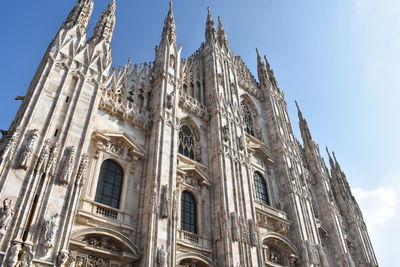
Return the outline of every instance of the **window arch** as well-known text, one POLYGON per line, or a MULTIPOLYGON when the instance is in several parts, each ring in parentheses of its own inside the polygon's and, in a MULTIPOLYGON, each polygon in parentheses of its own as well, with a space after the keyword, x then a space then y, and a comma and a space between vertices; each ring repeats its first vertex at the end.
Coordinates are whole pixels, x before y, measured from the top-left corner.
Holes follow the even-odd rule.
POLYGON ((194 159, 194 154, 195 156, 194 149, 194 136, 192 130, 187 125, 183 125, 180 129, 179 134, 179 139, 178 144, 179 148, 178 149, 179 153, 183 155, 192 159, 194 159))
POLYGON ((256 200, 261 203, 263 204, 270 205, 270 202, 268 194, 268 190, 267 185, 265 180, 260 173, 256 172, 254 174, 254 180, 255 190, 256 200))
POLYGON ((245 102, 246 101, 242 101, 241 104, 242 114, 245 125, 245 131, 249 134, 253 136, 255 136, 254 132, 254 128, 253 115, 249 107, 245 102))
POLYGON ((187 191, 184 191, 181 196, 181 230, 182 230, 197 234, 197 218, 196 201, 193 195, 187 191))
POLYGON ((121 190, 122 186, 123 176, 123 170, 119 164, 112 160, 108 159, 103 162, 101 168, 95 199, 95 201, 115 208, 119 208, 121 190))

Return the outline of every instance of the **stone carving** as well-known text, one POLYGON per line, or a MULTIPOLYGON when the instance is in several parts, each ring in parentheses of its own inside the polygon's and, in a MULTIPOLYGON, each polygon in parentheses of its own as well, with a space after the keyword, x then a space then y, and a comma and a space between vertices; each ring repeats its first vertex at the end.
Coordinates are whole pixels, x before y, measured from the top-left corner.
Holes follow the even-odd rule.
POLYGON ((57 143, 51 148, 51 150, 48 161, 46 167, 46 173, 50 175, 52 177, 55 175, 57 163, 59 155, 60 145, 61 144, 57 143))
POLYGON ((114 252, 118 252, 118 253, 123 251, 119 244, 118 244, 113 240, 110 238, 103 236, 87 236, 89 237, 85 237, 83 241, 85 242, 90 246, 106 250, 114 252))
POLYGON ((167 253, 165 249, 164 250, 164 246, 161 246, 161 248, 158 248, 157 253, 157 263, 159 267, 166 267, 167 265, 167 253))
POLYGON ((86 172, 88 165, 88 156, 87 154, 83 154, 81 160, 78 170, 78 172, 76 180, 76 184, 79 186, 83 186, 85 182, 85 178, 86 172))
POLYGON ((7 263, 8 263, 7 267, 17 267, 19 259, 19 255, 22 249, 21 244, 17 243, 12 246, 9 251, 9 257, 7 263))
POLYGON ((248 222, 249 226, 250 238, 250 243, 253 247, 257 246, 258 241, 258 237, 256 227, 253 219, 249 219, 248 222))
POLYGON ((20 161, 19 168, 26 169, 28 168, 32 157, 33 150, 36 144, 38 136, 38 130, 36 129, 32 131, 32 132, 28 142, 23 152, 22 153, 20 161))
POLYGON ((231 212, 231 216, 232 238, 235 241, 239 241, 240 237, 240 232, 239 228, 238 217, 235 212, 231 212))
POLYGON ((110 266, 110 259, 107 258, 90 255, 88 257, 87 263, 87 267, 106 267, 110 266))
POLYGON ((204 121, 208 121, 210 116, 208 111, 206 107, 203 105, 196 99, 181 91, 179 99, 179 106, 183 109, 194 115, 198 117, 204 121))
POLYGON ((21 256, 20 255, 21 260, 20 267, 27 267, 31 266, 34 256, 32 251, 32 247, 27 245, 24 245, 24 248, 22 249, 21 256))
POLYGON ((69 256, 67 261, 66 266, 70 266, 68 267, 74 266, 76 267, 77 265, 76 266, 77 256, 77 252, 75 251, 70 251, 69 256))
POLYGON ((224 125, 226 126, 223 126, 222 133, 223 131, 223 140, 226 142, 228 142, 230 138, 229 126, 228 125, 224 125))
POLYGON ((279 250, 274 247, 270 246, 268 249, 267 258, 268 256, 268 261, 277 264, 282 264, 282 256, 279 250))
POLYGON ((44 249, 45 254, 48 253, 49 250, 54 247, 55 236, 59 226, 60 219, 60 215, 57 213, 49 219, 46 224, 45 238, 44 249))
POLYGON ((240 135, 238 142, 239 140, 239 148, 240 150, 244 150, 245 146, 245 139, 243 135, 241 137, 240 135))
POLYGON ((13 201, 6 199, 3 200, 3 208, 1 213, 0 222, 0 240, 2 239, 5 234, 6 231, 10 221, 14 213, 13 207, 11 206, 13 201))
POLYGON ((76 260, 75 267, 82 267, 84 263, 84 259, 81 257, 77 257, 76 260))
POLYGON ((167 108, 170 109, 174 106, 175 100, 175 91, 171 92, 167 97, 167 108))
POLYGON ((197 162, 201 162, 201 156, 202 150, 201 150, 202 148, 200 144, 198 142, 196 145, 195 154, 196 160, 197 162))
POLYGON ((63 165, 63 169, 61 173, 60 180, 59 180, 61 184, 68 184, 70 180, 71 175, 73 170, 73 163, 75 155, 75 148, 73 145, 66 150, 66 155, 65 160, 63 165))
POLYGON ((20 129, 21 128, 17 127, 12 134, 9 140, 5 146, 4 151, 3 149, 2 161, 9 159, 10 159, 13 157, 16 147, 16 145, 20 135, 20 129))
POLYGON ((169 216, 169 209, 170 203, 168 193, 168 185, 164 185, 162 186, 161 195, 160 212, 160 217, 163 219, 167 219, 169 216))
POLYGON ((69 258, 69 254, 68 251, 60 251, 57 258, 57 265, 58 267, 62 267, 66 265, 65 264, 69 258))
POLYGON ((46 140, 42 148, 38 161, 36 165, 35 170, 39 172, 44 172, 48 161, 51 149, 51 142, 50 140, 46 140))

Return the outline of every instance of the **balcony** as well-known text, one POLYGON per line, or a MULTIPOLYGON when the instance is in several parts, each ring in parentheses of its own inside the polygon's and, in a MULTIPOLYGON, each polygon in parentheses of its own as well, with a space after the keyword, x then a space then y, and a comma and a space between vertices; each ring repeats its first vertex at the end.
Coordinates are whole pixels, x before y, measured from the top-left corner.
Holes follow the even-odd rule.
POLYGON ((189 247, 193 249, 202 251, 203 252, 207 252, 211 253, 211 240, 204 238, 203 238, 196 234, 189 232, 181 230, 178 230, 178 243, 182 246, 189 247))
POLYGON ((113 225, 124 230, 129 232, 133 230, 132 224, 133 220, 133 215, 123 211, 93 201, 88 199, 82 199, 80 205, 77 215, 77 219, 80 223, 87 224, 96 225, 103 224, 113 225))
POLYGON ((287 214, 283 211, 274 208, 270 206, 259 203, 256 202, 256 211, 257 221, 258 225, 262 227, 282 234, 286 234, 289 232, 290 222, 287 217, 287 214))

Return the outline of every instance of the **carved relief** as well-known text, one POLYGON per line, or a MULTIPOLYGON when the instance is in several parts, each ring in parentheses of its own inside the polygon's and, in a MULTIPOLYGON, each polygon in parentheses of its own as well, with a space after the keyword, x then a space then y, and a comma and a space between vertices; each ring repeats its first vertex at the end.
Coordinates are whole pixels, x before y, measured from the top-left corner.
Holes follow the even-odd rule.
POLYGON ((73 170, 73 165, 75 154, 75 148, 76 147, 72 146, 67 149, 66 148, 66 153, 65 160, 63 164, 63 166, 60 178, 59 180, 61 184, 68 184, 70 180, 71 175, 73 170))
POLYGON ((48 222, 47 220, 46 227, 45 237, 44 250, 45 254, 48 253, 49 250, 54 247, 55 243, 55 236, 59 226, 60 218, 59 214, 56 214, 50 218, 48 222))
POLYGON ((283 258, 280 251, 276 248, 272 246, 270 246, 268 247, 267 256, 269 258, 267 258, 269 262, 277 264, 283 264, 283 258))
POLYGON ((232 230, 231 228, 232 233, 232 237, 233 241, 239 241, 240 239, 240 232, 238 220, 238 217, 235 212, 231 212, 231 224, 232 230))
POLYGON ((11 220, 13 215, 14 215, 14 211, 12 205, 12 201, 7 199, 4 199, 3 202, 3 208, 1 213, 0 222, 0 240, 2 239, 5 234, 6 231, 10 221, 11 220))
POLYGON ((57 258, 57 266, 59 267, 63 267, 67 261, 69 257, 68 252, 66 251, 60 251, 57 258))
POLYGON ((119 244, 118 244, 112 239, 105 236, 86 236, 83 241, 85 242, 90 246, 114 252, 118 252, 119 253, 123 251, 119 244))
POLYGON ((105 267, 110 265, 110 259, 104 257, 100 257, 91 255, 88 256, 87 265, 89 267, 105 267))
POLYGON ((81 160, 78 170, 78 172, 76 180, 76 184, 79 186, 83 186, 85 182, 85 178, 86 172, 88 165, 88 156, 87 154, 83 154, 81 160))
POLYGON ((168 185, 163 185, 161 191, 161 196, 160 211, 160 215, 161 219, 167 219, 169 216, 169 209, 170 203, 168 193, 168 185))
POLYGON ((29 140, 23 151, 21 155, 20 161, 19 168, 26 169, 28 168, 32 157, 33 150, 35 147, 37 141, 38 135, 38 131, 39 130, 35 129, 31 132, 31 137, 30 135, 29 140))

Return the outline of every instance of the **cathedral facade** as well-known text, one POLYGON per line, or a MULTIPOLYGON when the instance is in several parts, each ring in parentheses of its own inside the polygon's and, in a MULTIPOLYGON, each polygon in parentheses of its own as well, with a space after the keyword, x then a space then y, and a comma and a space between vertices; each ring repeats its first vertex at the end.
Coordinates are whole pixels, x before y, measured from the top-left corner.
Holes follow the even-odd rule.
POLYGON ((115 15, 116 4, 113 0, 102 14, 91 37, 87 37, 86 32, 93 8, 93 0, 78 0, 46 51, 15 118, 8 131, 4 131, 0 146, 0 199, 3 206, 0 215, 0 266, 15 267, 36 266, 115 267, 130 266, 145 267, 164 266, 216 267, 284 266, 291 267, 378 267, 377 262, 361 212, 351 192, 346 177, 334 155, 329 156, 330 169, 326 166, 300 110, 299 115, 302 144, 294 136, 283 93, 278 85, 268 61, 257 53, 258 80, 253 76, 243 61, 230 50, 227 36, 220 19, 217 27, 209 9, 206 21, 205 41, 190 58, 181 58, 182 47, 176 46, 176 26, 171 2, 153 62, 137 64, 130 62, 119 68, 111 68, 112 62, 110 45, 116 20, 115 15))

